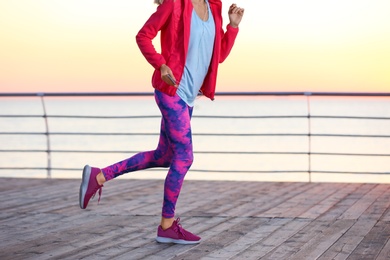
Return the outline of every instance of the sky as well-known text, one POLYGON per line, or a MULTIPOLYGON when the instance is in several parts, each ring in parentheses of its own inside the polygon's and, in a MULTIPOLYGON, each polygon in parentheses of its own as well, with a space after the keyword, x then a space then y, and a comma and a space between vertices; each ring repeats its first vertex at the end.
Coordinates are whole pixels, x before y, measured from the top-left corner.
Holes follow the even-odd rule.
MULTIPOLYGON (((245 8, 245 13, 235 45, 228 59, 220 65, 217 91, 313 91, 352 92, 390 92, 390 0, 276 0, 272 1, 254 0, 236 0, 237 5, 245 8)), ((150 82, 153 69, 142 56, 135 42, 135 36, 139 30, 156 8, 152 0, 0 0, 0 92, 112 92, 146 92, 153 91, 150 82)), ((223 8, 224 26, 228 23, 227 9, 233 1, 223 0, 223 8)), ((154 42, 157 48, 159 43, 157 38, 154 42)))

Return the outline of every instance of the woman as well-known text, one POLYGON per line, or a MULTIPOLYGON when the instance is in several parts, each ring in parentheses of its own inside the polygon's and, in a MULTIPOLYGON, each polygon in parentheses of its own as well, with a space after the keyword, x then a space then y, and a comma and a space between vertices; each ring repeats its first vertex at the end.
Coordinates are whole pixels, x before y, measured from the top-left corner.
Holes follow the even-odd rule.
POLYGON ((163 243, 169 243, 192 244, 200 242, 200 237, 189 232, 181 227, 179 219, 175 219, 175 206, 186 174, 193 162, 193 153, 191 129, 190 121, 196 96, 200 93, 213 100, 214 98, 218 66, 229 55, 238 32, 238 27, 245 11, 234 4, 230 6, 228 13, 230 22, 227 26, 226 33, 222 27, 222 0, 154 0, 158 6, 157 11, 151 15, 139 32, 136 37, 137 44, 146 59, 155 69, 152 79, 152 84, 155 89, 155 99, 162 115, 159 144, 156 150, 138 153, 132 157, 102 169, 85 166, 80 187, 80 207, 85 210, 90 199, 99 191, 99 201, 104 182, 129 172, 155 167, 169 167, 164 187, 164 195, 161 222, 157 231, 157 241, 163 243), (159 31, 161 35, 161 54, 157 53, 152 43, 159 31))

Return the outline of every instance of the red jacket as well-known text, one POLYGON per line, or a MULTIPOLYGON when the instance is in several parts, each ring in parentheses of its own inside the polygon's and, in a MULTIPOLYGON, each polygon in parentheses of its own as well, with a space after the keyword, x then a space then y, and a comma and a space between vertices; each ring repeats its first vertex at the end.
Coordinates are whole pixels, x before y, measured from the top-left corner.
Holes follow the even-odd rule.
MULTIPOLYGON (((177 81, 180 82, 185 66, 189 41, 191 20, 193 7, 190 0, 164 0, 163 4, 159 5, 156 12, 152 14, 141 29, 136 36, 137 43, 142 53, 146 59, 155 69, 152 79, 152 83, 153 87, 171 96, 175 95, 177 88, 166 84, 161 78, 160 70, 161 65, 166 64, 172 71, 177 81), (156 51, 151 42, 161 30, 161 54, 156 51)), ((216 32, 213 53, 208 72, 201 88, 202 93, 209 98, 213 100, 214 98, 218 68, 219 63, 223 62, 229 54, 233 46, 238 32, 238 28, 234 28, 228 25, 225 33, 222 27, 222 4, 221 0, 209 0, 210 8, 214 18, 216 28, 216 32)))

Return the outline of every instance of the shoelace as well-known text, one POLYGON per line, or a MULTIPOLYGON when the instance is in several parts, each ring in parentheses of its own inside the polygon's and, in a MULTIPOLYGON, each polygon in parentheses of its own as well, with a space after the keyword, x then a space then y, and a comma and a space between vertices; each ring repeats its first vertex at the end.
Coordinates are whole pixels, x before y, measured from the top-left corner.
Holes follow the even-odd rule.
POLYGON ((179 222, 180 222, 180 218, 177 218, 175 228, 174 226, 174 231, 177 233, 181 234, 185 239, 186 235, 184 231, 184 230, 179 222))
POLYGON ((93 194, 91 198, 92 199, 93 199, 98 191, 99 191, 99 195, 98 202, 99 203, 101 198, 102 190, 103 185, 99 186, 98 186, 94 192, 93 190, 93 194))

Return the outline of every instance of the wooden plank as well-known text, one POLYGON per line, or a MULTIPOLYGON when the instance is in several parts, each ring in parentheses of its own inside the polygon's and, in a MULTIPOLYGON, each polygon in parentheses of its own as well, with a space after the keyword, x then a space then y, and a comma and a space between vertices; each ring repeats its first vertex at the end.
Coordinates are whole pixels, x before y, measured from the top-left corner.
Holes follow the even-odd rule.
POLYGON ((376 224, 364 238, 362 241, 347 259, 375 259, 383 249, 387 243, 389 239, 390 235, 390 223, 381 221, 376 224))
POLYGON ((328 194, 328 196, 314 205, 306 211, 302 213, 299 217, 302 218, 306 218, 313 219, 317 218, 322 215, 328 211, 338 203, 343 200, 346 196, 356 190, 358 186, 355 184, 348 184, 344 186, 335 185, 337 186, 331 186, 331 188, 329 188, 332 192, 328 194))
MULTIPOLYGON (((388 189, 387 185, 383 185, 381 188, 383 192, 379 198, 377 198, 375 202, 371 204, 371 206, 361 214, 359 219, 350 230, 328 250, 326 251, 320 259, 346 259, 376 224, 378 219, 382 216, 384 212, 390 205, 390 195, 387 191, 388 189)), ((361 207, 357 207, 361 211, 361 207)))
POLYGON ((360 199, 374 187, 376 185, 368 184, 359 184, 355 186, 355 190, 352 191, 344 197, 339 199, 341 200, 332 207, 317 218, 318 220, 329 221, 333 221, 337 219, 342 215, 360 199))
POLYGON ((50 230, 56 227, 60 223, 62 222, 63 218, 62 216, 55 214, 35 214, 33 215, 20 216, 20 219, 16 219, 11 222, 4 223, 2 220, 0 223, 1 232, 0 235, 1 246, 4 247, 8 246, 13 245, 15 241, 22 239, 27 240, 33 240, 42 233, 42 230, 50 230))
POLYGON ((326 221, 314 220, 307 225, 292 236, 281 245, 276 247, 261 259, 290 259, 294 255, 307 243, 312 239, 316 237, 316 235, 321 234, 324 230, 328 228, 330 222, 326 221))
POLYGON ((252 247, 253 245, 257 244, 268 237, 277 230, 284 226, 284 225, 292 220, 289 219, 273 219, 262 218, 258 219, 254 219, 251 221, 255 222, 257 220, 263 221, 256 226, 251 230, 244 234, 240 237, 235 242, 225 246, 212 252, 206 256, 207 258, 218 259, 230 259, 236 256, 240 252, 245 251, 252 247))
MULTIPOLYGON (((21 191, 27 188, 30 188, 36 186, 41 186, 39 187, 45 186, 48 181, 48 179, 44 179, 24 178, 1 178, 0 187, 0 195, 6 194, 8 195, 13 194, 17 194, 21 191)), ((4 196, 0 196, 0 202, 2 202, 4 198, 4 196)))
POLYGON ((321 193, 323 186, 321 185, 315 184, 311 184, 309 189, 304 192, 302 192, 298 194, 296 194, 287 200, 286 200, 282 203, 277 206, 279 207, 274 207, 267 211, 262 214, 263 217, 296 217, 295 210, 296 206, 302 204, 303 200, 307 199, 310 197, 308 195, 306 198, 305 194, 321 193), (287 211, 294 211, 292 214, 291 214, 287 211))
POLYGON ((390 259, 390 240, 389 238, 386 244, 381 251, 376 259, 379 260, 386 260, 390 259))
POLYGON ((383 215, 380 220, 382 221, 389 222, 390 222, 390 208, 388 208, 383 215))
POLYGON ((202 199, 205 194, 199 194, 199 196, 193 196, 194 192, 184 192, 184 194, 180 195, 180 200, 178 203, 178 208, 183 207, 184 214, 198 215, 207 216, 214 216, 222 214, 222 212, 229 212, 230 217, 230 210, 235 208, 242 203, 243 197, 246 201, 247 197, 244 191, 251 190, 255 190, 255 183, 241 182, 229 182, 222 186, 214 181, 213 186, 207 187, 211 190, 209 191, 207 200, 202 199), (195 201, 189 201, 187 197, 189 193, 192 198, 198 199, 195 201))
POLYGON ((287 219, 283 218, 281 219, 273 219, 269 222, 278 221, 276 226, 274 222, 272 226, 270 226, 274 228, 269 230, 269 232, 265 234, 265 236, 260 237, 258 242, 252 244, 246 249, 236 253, 236 254, 232 259, 238 260, 245 259, 259 259, 263 257, 269 253, 276 248, 280 246, 311 222, 311 220, 305 219, 287 219))
MULTIPOLYGON (((68 181, 64 180, 41 180, 45 184, 42 186, 36 186, 28 187, 16 193, 11 195, 7 194, 8 199, 5 200, 12 205, 11 210, 25 211, 29 211, 33 208, 36 208, 48 201, 57 200, 66 200, 75 197, 77 199, 80 182, 75 180, 68 181)), ((4 207, 8 204, 1 202, 1 209, 7 209, 4 207)), ((119 191, 118 194, 123 193, 123 191, 119 191)))
MULTIPOLYGON (((184 190, 180 196, 177 204, 178 214, 182 215, 201 216, 208 216, 207 210, 210 209, 210 205, 224 198, 223 193, 224 195, 224 191, 222 186, 216 184, 214 187, 209 186, 205 186, 199 187, 199 190, 184 190), (209 192, 202 194, 199 193, 200 190, 209 190, 210 188, 214 192, 209 192)), ((190 184, 186 186, 192 186, 190 184)))
POLYGON ((88 244, 82 244, 78 247, 68 251, 66 247, 61 252, 55 251, 51 253, 58 259, 79 259, 114 258, 118 255, 120 255, 130 250, 141 248, 150 247, 150 245, 156 244, 154 240, 156 235, 157 223, 156 218, 152 217, 143 217, 134 217, 133 220, 137 223, 128 224, 128 221, 120 222, 119 226, 123 226, 119 232, 118 225, 113 223, 109 225, 111 231, 99 239, 92 237, 88 240, 88 244))
POLYGON ((353 205, 340 216, 339 219, 358 219, 363 213, 365 211, 376 201, 378 197, 379 197, 387 190, 384 186, 378 185, 376 185, 376 186, 361 198, 353 205))
POLYGON ((40 203, 47 201, 49 199, 61 199, 64 195, 65 190, 70 187, 70 183, 43 180, 43 185, 37 185, 30 187, 25 188, 15 193, 11 194, 7 193, 7 195, 2 197, 3 201, 1 201, 0 206, 0 210, 6 210, 10 212, 17 210, 22 210, 23 205, 27 210, 37 206, 40 203))
POLYGON ((106 234, 111 231, 106 227, 100 225, 101 217, 99 221, 93 221, 83 224, 83 229, 80 230, 80 226, 77 224, 70 228, 63 230, 60 232, 51 232, 51 230, 42 230, 31 239, 31 238, 18 237, 17 239, 13 239, 14 243, 12 245, 2 249, 2 254, 8 256, 12 256, 16 258, 23 256, 30 257, 36 257, 40 255, 44 255, 49 256, 51 252, 60 250, 60 247, 64 247, 68 250, 76 248, 80 245, 86 245, 95 239, 102 239, 101 234, 106 234), (93 230, 92 234, 87 230, 93 230), (68 241, 65 244, 64 241, 68 241))
POLYGON ((388 207, 385 211, 383 215, 381 216, 380 221, 389 222, 390 222, 390 207, 388 207))
POLYGON ((356 222, 347 232, 328 249, 323 251, 325 252, 317 259, 321 260, 334 259, 336 260, 347 259, 349 256, 356 248, 375 225, 377 222, 377 220, 361 219, 356 222))
POLYGON ((200 244, 196 247, 190 252, 186 252, 176 256, 171 259, 200 259, 210 254, 210 253, 223 248, 234 243, 242 236, 248 233, 264 222, 264 219, 260 219, 242 218, 239 222, 227 229, 221 230, 218 236, 214 236, 208 239, 203 243, 200 244))
POLYGON ((282 184, 278 184, 274 186, 270 186, 268 190, 264 185, 263 185, 258 188, 259 192, 259 195, 253 197, 252 202, 248 202, 244 207, 238 207, 236 211, 232 213, 236 216, 247 216, 266 217, 270 217, 264 214, 264 213, 274 208, 278 207, 286 201, 292 198, 298 194, 304 193, 311 188, 312 184, 302 183, 284 183, 282 184))
POLYGON ((383 192, 380 197, 377 198, 366 211, 365 210, 359 218, 360 219, 381 220, 385 213, 390 207, 390 186, 386 185, 383 185, 383 192))
POLYGON ((338 240, 342 237, 345 232, 354 224, 354 220, 337 220, 332 224, 327 228, 326 228, 321 232, 317 234, 308 241, 302 246, 299 249, 297 253, 289 257, 289 259, 301 260, 302 259, 317 259, 327 250, 338 240))
POLYGON ((263 214, 263 216, 278 217, 297 217, 301 216, 305 212, 306 212, 311 208, 315 207, 318 203, 336 191, 344 186, 344 184, 322 184, 320 185, 312 186, 312 189, 310 189, 305 192, 293 197, 277 207, 271 209, 263 214))

